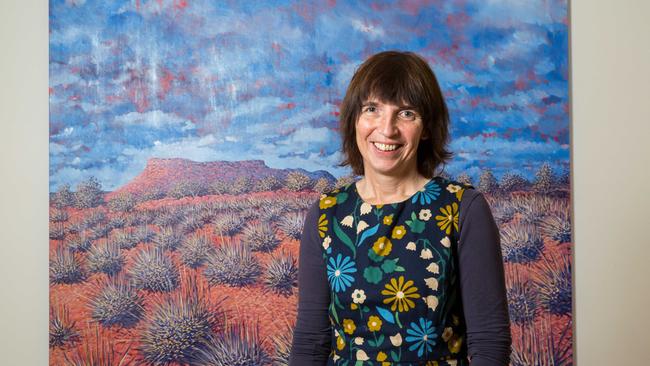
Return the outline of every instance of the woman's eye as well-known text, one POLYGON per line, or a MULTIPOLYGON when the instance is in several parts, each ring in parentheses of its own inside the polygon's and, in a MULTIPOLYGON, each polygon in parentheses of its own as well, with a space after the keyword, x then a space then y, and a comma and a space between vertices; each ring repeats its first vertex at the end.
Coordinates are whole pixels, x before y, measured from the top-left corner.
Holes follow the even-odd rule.
POLYGON ((377 108, 374 106, 367 106, 363 108, 363 112, 368 112, 373 113, 377 111, 377 108))
POLYGON ((400 117, 404 119, 410 120, 414 120, 417 116, 417 115, 414 111, 408 110, 404 110, 399 113, 400 117))

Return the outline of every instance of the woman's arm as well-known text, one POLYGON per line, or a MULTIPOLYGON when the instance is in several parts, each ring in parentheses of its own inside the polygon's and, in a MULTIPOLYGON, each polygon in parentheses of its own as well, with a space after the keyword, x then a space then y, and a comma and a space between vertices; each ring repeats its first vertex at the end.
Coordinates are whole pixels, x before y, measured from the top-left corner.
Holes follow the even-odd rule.
POLYGON ((471 359, 471 366, 500 366, 509 364, 511 339, 507 300, 499 232, 487 202, 481 193, 473 189, 467 189, 462 198, 460 211, 459 265, 461 293, 467 327, 468 354, 471 359))
POLYGON ((291 366, 325 365, 331 349, 331 327, 328 315, 328 308, 330 301, 329 287, 326 274, 325 262, 322 256, 321 241, 318 234, 318 221, 319 209, 317 201, 309 210, 306 218, 300 245, 298 284, 298 312, 289 364, 291 366))

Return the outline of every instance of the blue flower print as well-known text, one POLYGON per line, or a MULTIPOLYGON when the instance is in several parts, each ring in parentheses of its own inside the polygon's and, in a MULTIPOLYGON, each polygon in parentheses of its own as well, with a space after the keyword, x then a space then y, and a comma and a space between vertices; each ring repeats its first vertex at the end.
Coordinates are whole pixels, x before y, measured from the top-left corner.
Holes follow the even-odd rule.
POLYGON ((349 274, 357 272, 354 260, 353 262, 349 256, 344 257, 339 253, 335 260, 332 256, 329 258, 329 262, 327 266, 328 279, 334 292, 342 292, 354 282, 354 278, 349 274))
POLYGON ((410 322, 410 327, 407 331, 408 336, 405 338, 406 342, 413 343, 409 348, 409 351, 413 351, 417 349, 417 353, 418 357, 422 357, 423 353, 428 353, 432 351, 432 346, 436 345, 435 339, 437 336, 432 325, 432 321, 424 318, 419 318, 419 325, 414 322, 410 322))
POLYGON ((429 181, 422 189, 414 194, 411 202, 414 203, 418 202, 418 199, 421 205, 428 204, 435 200, 439 197, 441 191, 441 187, 433 180, 429 181))

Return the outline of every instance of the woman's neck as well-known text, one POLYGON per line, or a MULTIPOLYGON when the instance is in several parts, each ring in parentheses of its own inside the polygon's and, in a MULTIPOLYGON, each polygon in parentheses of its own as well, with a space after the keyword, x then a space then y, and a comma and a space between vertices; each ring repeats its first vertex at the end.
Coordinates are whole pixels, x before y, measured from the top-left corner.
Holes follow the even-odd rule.
POLYGON ((402 177, 389 176, 374 174, 368 174, 356 183, 357 192, 365 202, 372 204, 384 204, 400 202, 410 197, 423 187, 430 179, 420 175, 416 170, 408 176, 402 177))

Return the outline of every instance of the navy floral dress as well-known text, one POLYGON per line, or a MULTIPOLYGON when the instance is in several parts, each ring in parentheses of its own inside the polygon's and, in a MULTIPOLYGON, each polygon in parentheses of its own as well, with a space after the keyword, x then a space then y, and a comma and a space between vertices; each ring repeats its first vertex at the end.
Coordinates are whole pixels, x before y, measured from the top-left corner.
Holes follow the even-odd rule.
POLYGON ((463 193, 468 186, 436 176, 409 199, 398 203, 383 205, 372 205, 363 201, 354 183, 322 195, 319 204, 318 234, 322 242, 322 252, 326 267, 331 299, 328 312, 332 328, 332 350, 327 365, 468 365, 464 335, 465 329, 457 272, 458 212, 463 193))

